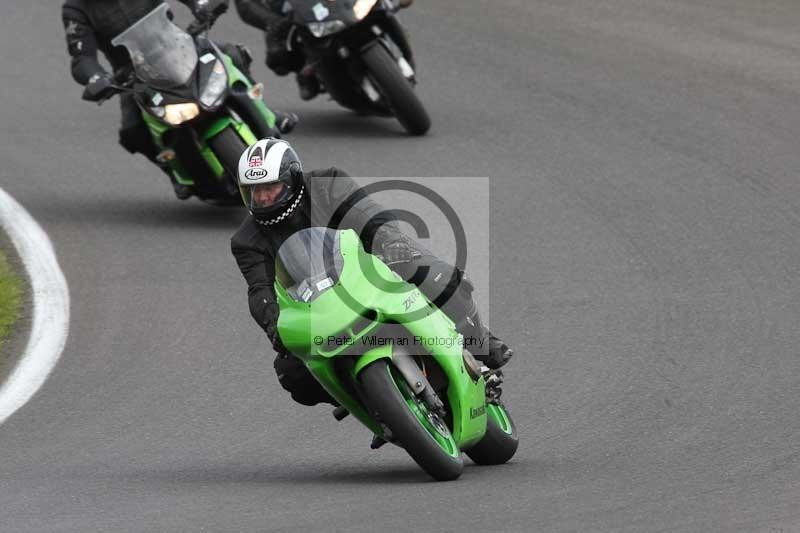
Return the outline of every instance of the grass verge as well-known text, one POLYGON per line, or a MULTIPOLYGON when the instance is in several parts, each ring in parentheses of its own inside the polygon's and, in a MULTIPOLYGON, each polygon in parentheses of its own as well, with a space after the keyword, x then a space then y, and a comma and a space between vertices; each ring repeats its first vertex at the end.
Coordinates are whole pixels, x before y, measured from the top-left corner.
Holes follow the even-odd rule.
POLYGON ((13 326, 19 318, 22 298, 22 280, 13 271, 6 257, 0 248, 0 349, 5 340, 11 333, 13 326))

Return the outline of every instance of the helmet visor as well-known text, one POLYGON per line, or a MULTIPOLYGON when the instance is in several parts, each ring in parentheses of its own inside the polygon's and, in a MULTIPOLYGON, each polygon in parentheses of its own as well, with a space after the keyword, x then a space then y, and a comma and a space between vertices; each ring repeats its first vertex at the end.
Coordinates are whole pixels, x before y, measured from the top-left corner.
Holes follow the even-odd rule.
POLYGON ((249 205, 250 209, 259 209, 268 208, 279 205, 285 202, 287 198, 291 195, 291 186, 281 180, 276 182, 257 184, 250 187, 250 200, 249 205))
POLYGON ((257 183, 247 186, 239 186, 245 204, 252 214, 263 217, 279 212, 295 199, 296 195, 302 186, 302 171, 299 163, 293 163, 289 168, 285 169, 276 181, 257 183))

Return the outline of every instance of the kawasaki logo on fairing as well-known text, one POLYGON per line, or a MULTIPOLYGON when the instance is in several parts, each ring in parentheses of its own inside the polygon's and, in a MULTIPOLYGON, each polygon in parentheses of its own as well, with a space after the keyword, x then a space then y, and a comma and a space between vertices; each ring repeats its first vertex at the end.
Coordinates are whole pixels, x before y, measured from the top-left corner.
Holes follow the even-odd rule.
POLYGON ((470 408, 470 418, 473 419, 485 414, 485 406, 482 406, 478 408, 470 408))
POLYGON ((256 180, 261 179, 267 176, 267 170, 260 168, 250 168, 245 173, 245 178, 251 180, 256 180))

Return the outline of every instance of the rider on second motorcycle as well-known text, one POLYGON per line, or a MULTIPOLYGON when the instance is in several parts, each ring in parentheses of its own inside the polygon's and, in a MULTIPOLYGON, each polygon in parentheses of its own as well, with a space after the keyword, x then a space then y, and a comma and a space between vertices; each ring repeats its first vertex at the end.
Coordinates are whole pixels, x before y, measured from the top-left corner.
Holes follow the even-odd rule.
MULTIPOLYGON (((301 99, 306 100, 311 100, 320 92, 321 88, 318 80, 314 74, 313 66, 306 63, 303 53, 296 47, 290 51, 287 47, 287 40, 292 24, 291 20, 284 8, 286 0, 235 0, 237 11, 244 22, 265 32, 265 38, 267 51, 266 60, 266 65, 279 76, 285 76, 292 72, 297 72, 296 77, 301 99)), ((398 9, 409 7, 414 0, 397 0, 396 5, 398 9)))
MULTIPOLYGON (((113 94, 113 77, 98 61, 98 49, 106 57, 115 73, 130 66, 130 58, 125 48, 112 46, 111 40, 161 4, 163 0, 66 0, 62 7, 62 16, 71 63, 72 77, 81 85, 89 86, 96 100, 102 100, 113 94)), ((120 94, 121 126, 119 132, 119 143, 131 153, 141 153, 165 172, 170 177, 177 196, 183 200, 192 194, 186 187, 177 183, 171 173, 156 160, 157 148, 143 119, 140 110, 131 94, 120 94)), ((228 9, 229 0, 178 0, 190 8, 196 19, 205 22, 211 22, 228 9)), ((252 59, 246 48, 240 45, 220 44, 220 48, 231 57, 237 67, 250 78, 249 67, 252 59)), ((282 133, 290 131, 297 120, 295 115, 275 112, 277 126, 282 133)))
POLYGON ((348 212, 339 229, 353 229, 362 236, 374 235, 372 241, 364 243, 366 251, 382 256, 384 262, 404 279, 414 284, 449 316, 465 339, 465 345, 474 356, 490 368, 499 368, 511 358, 513 351, 484 327, 472 296, 473 287, 462 271, 440 259, 401 232, 389 212, 370 198, 347 174, 335 168, 305 172, 295 151, 285 140, 263 139, 247 149, 240 159, 238 176, 243 198, 250 213, 231 240, 232 252, 248 285, 248 296, 251 315, 267 334, 277 354, 274 365, 280 383, 298 403, 309 405, 333 401, 300 360, 290 354, 282 344, 277 333, 279 310, 274 290, 275 258, 282 243, 297 231, 312 226, 328 226, 337 212, 348 212))

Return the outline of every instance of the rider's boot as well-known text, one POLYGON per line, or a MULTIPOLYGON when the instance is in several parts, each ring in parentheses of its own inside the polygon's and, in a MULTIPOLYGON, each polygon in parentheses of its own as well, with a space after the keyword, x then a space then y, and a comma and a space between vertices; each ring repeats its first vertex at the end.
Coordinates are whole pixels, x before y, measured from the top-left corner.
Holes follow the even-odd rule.
POLYGON ((287 134, 292 131, 299 121, 298 115, 294 113, 276 110, 272 110, 275 117, 275 128, 282 134, 287 134))
POLYGON ((186 185, 180 184, 175 177, 173 173, 167 165, 158 161, 154 161, 157 167, 161 169, 168 177, 173 187, 176 197, 180 200, 184 200, 189 199, 193 193, 192 187, 186 185))
POLYGON ((511 358, 514 352, 502 340, 491 333, 483 324, 478 311, 473 302, 472 309, 456 324, 456 328, 463 336, 466 349, 475 356, 475 358, 491 369, 497 369, 505 365, 511 358))
POLYGON ((178 183, 173 177, 172 182, 173 187, 176 197, 180 200, 187 200, 192 196, 193 192, 191 187, 178 183))
POLYGON ((301 99, 307 101, 312 99, 319 94, 320 90, 321 90, 318 78, 317 78, 311 65, 306 65, 298 72, 296 78, 301 99))
POLYGON ((507 346, 504 341, 495 336, 487 329, 486 330, 488 346, 488 356, 485 362, 486 366, 492 369, 496 369, 503 366, 512 358, 514 353, 512 349, 507 346))
POLYGON ((174 193, 179 200, 186 200, 190 198, 194 192, 192 187, 185 185, 179 183, 168 165, 168 161, 176 156, 172 150, 166 150, 156 155, 156 148, 154 144, 143 151, 143 155, 148 159, 168 177, 173 187, 174 193))

